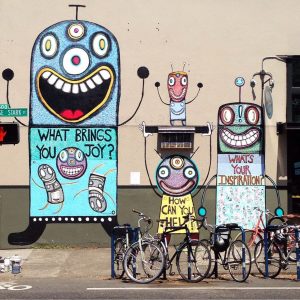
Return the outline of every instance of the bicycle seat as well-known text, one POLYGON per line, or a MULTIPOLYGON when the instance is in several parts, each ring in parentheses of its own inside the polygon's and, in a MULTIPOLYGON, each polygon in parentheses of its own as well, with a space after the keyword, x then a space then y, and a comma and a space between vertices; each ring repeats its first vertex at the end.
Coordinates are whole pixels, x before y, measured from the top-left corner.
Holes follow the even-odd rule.
POLYGON ((278 225, 268 225, 267 227, 267 231, 272 232, 279 230, 285 227, 286 226, 278 225))
POLYGON ((229 229, 233 229, 241 227, 236 223, 227 223, 229 224, 225 224, 224 226, 229 229))

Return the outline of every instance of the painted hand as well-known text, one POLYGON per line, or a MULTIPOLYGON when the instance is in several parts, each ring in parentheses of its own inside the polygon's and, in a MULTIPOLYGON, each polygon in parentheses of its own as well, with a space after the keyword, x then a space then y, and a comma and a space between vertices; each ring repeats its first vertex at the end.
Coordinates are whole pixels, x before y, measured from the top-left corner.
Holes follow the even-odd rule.
POLYGON ((139 125, 139 128, 142 132, 144 137, 146 138, 151 135, 152 137, 152 133, 149 133, 145 131, 145 129, 146 125, 144 121, 143 120, 142 124, 139 125))

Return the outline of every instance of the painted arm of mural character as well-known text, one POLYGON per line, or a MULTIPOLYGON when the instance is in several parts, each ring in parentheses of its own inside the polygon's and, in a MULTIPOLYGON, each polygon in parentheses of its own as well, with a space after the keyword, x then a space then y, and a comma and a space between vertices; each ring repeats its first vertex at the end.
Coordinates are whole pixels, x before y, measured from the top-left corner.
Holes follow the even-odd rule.
POLYGON ((203 85, 200 81, 197 85, 198 89, 196 96, 192 99, 186 102, 186 104, 189 104, 195 100, 198 96, 200 91, 203 86, 203 85))
MULTIPOLYGON (((207 136, 211 137, 210 138, 209 147, 209 165, 206 177, 205 178, 202 185, 200 186, 198 186, 198 190, 193 194, 192 193, 192 197, 194 197, 198 195, 199 193, 203 188, 206 184, 208 178, 211 170, 212 156, 212 133, 214 129, 213 124, 208 122, 207 121, 207 125, 209 132, 205 134, 201 134, 207 136)), ((206 191, 206 190, 212 179, 210 179, 210 180, 205 188, 204 194, 206 191)), ((215 176, 211 177, 214 178, 214 177, 215 176)), ((203 197, 203 194, 202 195, 203 197)))
POLYGON ((139 125, 139 129, 142 131, 144 138, 144 159, 145 167, 148 179, 151 186, 155 194, 160 198, 162 198, 162 194, 158 193, 153 185, 149 172, 147 164, 147 137, 153 134, 151 133, 147 133, 145 129, 146 127, 146 125, 144 121, 139 125))
POLYGON ((144 67, 140 67, 137 71, 137 76, 143 80, 142 85, 142 89, 141 98, 139 103, 135 111, 130 118, 129 118, 125 121, 117 125, 120 126, 125 125, 127 123, 135 116, 141 105, 144 95, 144 82, 147 77, 148 79, 149 73, 149 72, 148 68, 144 67))
MULTIPOLYGON (((8 68, 3 71, 2 74, 3 79, 7 81, 6 92, 6 97, 7 103, 9 108, 11 108, 9 98, 9 82, 13 79, 14 75, 14 71, 8 68)), ((25 124, 16 117, 13 118, 20 124, 26 127, 28 127, 29 126, 25 124)))
POLYGON ((157 89, 158 94, 159 98, 163 104, 168 105, 169 107, 170 103, 168 103, 164 102, 160 94, 159 88, 160 86, 160 82, 156 82, 155 85, 155 86, 157 89))

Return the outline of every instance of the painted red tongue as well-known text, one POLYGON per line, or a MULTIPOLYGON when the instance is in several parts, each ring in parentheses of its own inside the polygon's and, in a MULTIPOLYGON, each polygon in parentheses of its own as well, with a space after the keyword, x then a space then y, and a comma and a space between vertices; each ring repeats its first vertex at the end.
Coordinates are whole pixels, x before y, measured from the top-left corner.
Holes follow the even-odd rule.
POLYGON ((78 119, 84 115, 82 111, 81 110, 77 110, 73 111, 69 109, 67 110, 65 110, 61 113, 59 114, 64 118, 70 120, 74 120, 78 119))

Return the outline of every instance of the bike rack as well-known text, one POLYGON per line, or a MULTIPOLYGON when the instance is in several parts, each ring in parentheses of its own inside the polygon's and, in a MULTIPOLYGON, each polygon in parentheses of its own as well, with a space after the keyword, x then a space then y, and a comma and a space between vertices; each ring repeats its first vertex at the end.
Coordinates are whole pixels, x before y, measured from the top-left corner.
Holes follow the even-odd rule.
POLYGON ((136 241, 137 241, 138 229, 139 228, 132 228, 130 224, 123 224, 125 225, 115 226, 113 229, 111 239, 111 278, 114 279, 115 279, 114 261, 115 257, 115 248, 114 248, 116 237, 127 237, 125 236, 129 235, 129 243, 131 244, 136 241), (131 240, 130 238, 131 236, 131 240))
MULTIPOLYGON (((296 227, 294 230, 296 242, 296 260, 297 258, 296 267, 297 277, 297 281, 300 281, 300 252, 299 241, 300 243, 299 236, 299 231, 296 227)), ((265 260, 265 278, 269 278, 268 261, 268 250, 267 252, 268 245, 268 241, 269 231, 273 231, 268 229, 269 226, 267 226, 265 231, 264 232, 264 242, 265 260)))
MULTIPOLYGON (((243 228, 244 227, 239 226, 234 228, 228 228, 224 225, 220 225, 216 227, 214 235, 214 244, 216 240, 216 233, 219 228, 230 230, 230 231, 235 230, 241 230, 242 234, 242 240, 245 244, 245 232, 243 228)), ((218 279, 218 266, 217 257, 218 251, 214 249, 215 261, 214 269, 213 273, 216 279, 217 277, 218 279)), ((242 252, 242 260, 243 264, 242 269, 243 273, 243 277, 245 277, 246 270, 245 253, 245 249, 243 245, 242 252)))
POLYGON ((296 246, 296 255, 297 263, 296 261, 297 265, 297 281, 300 281, 300 256, 299 239, 299 232, 298 228, 295 228, 295 232, 296 246))

